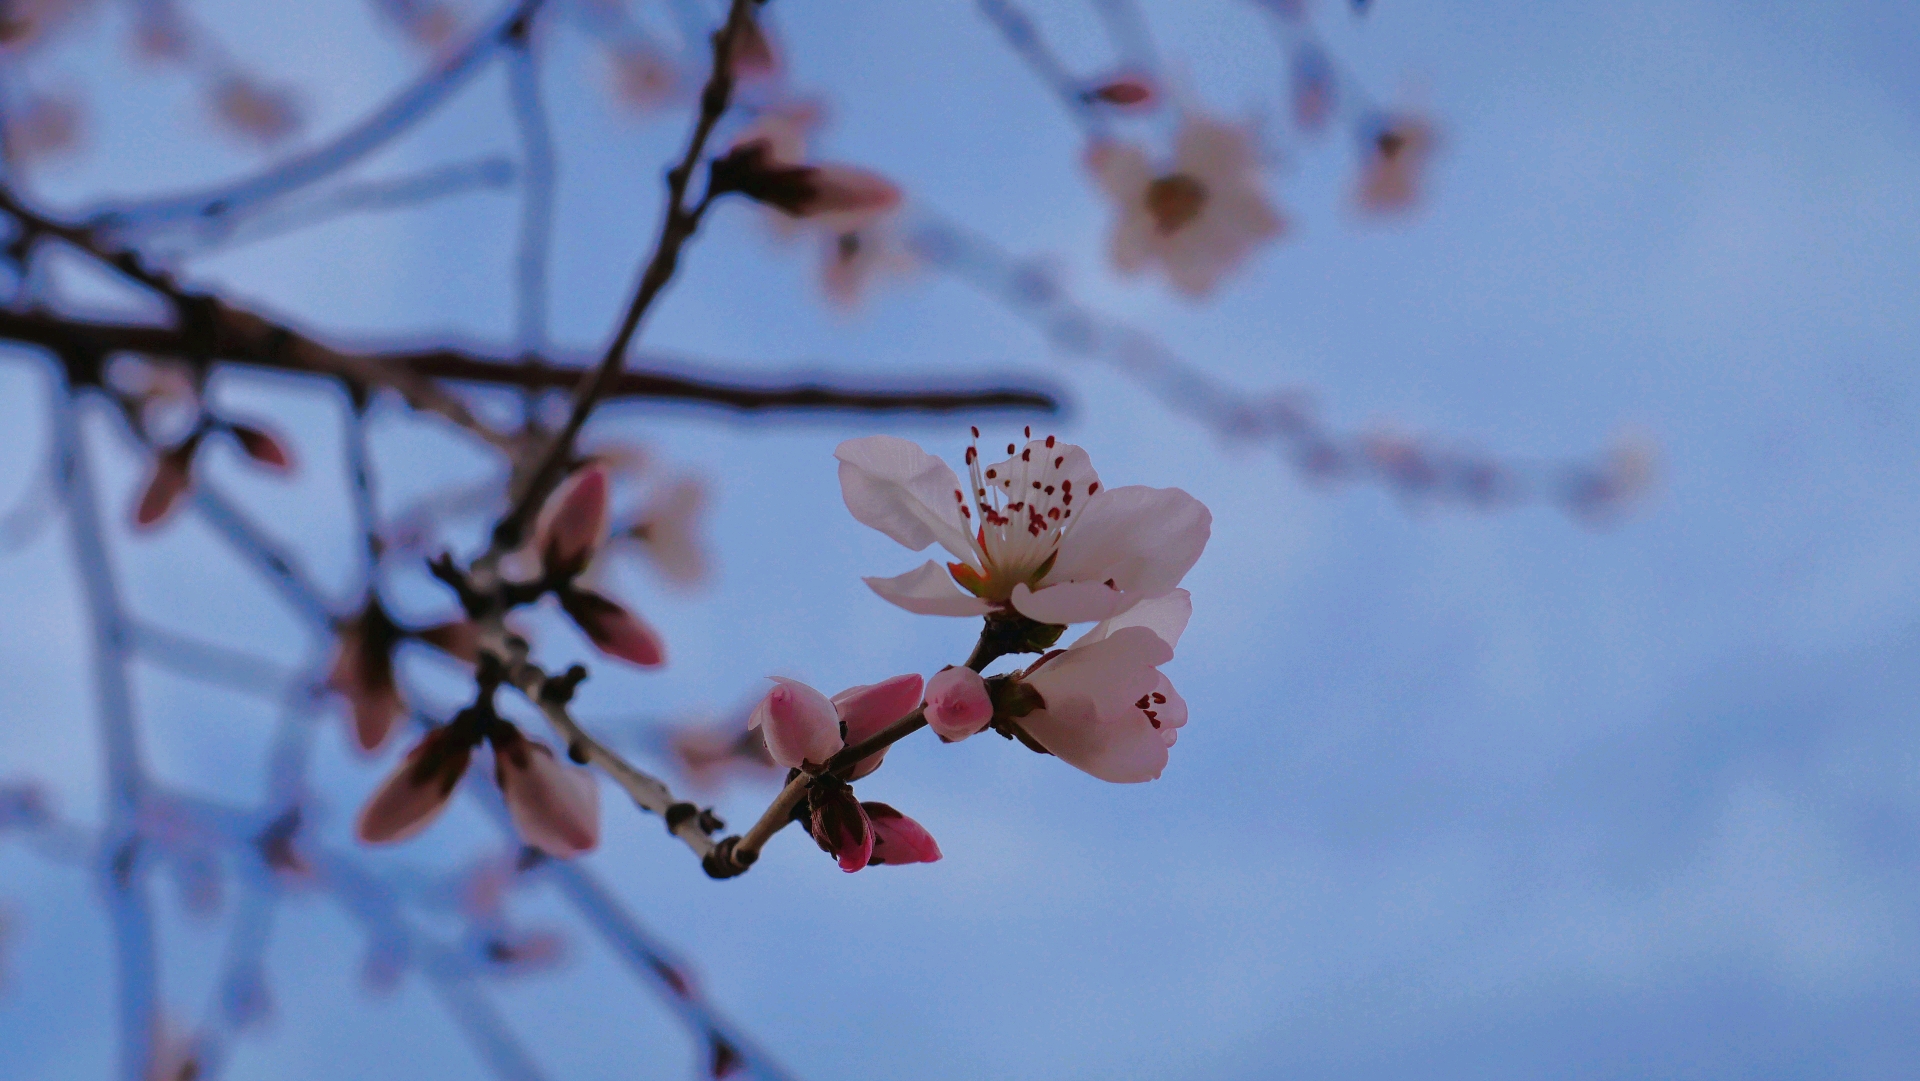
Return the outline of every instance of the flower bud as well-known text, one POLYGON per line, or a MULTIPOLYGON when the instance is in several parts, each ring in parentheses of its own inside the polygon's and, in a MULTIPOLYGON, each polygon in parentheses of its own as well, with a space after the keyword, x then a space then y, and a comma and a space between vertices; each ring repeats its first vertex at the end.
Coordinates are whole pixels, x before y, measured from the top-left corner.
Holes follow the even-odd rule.
POLYGON ((861 870, 869 863, 874 851, 874 835, 865 810, 847 785, 833 783, 817 783, 809 788, 810 827, 812 835, 821 849, 835 856, 842 870, 851 873, 861 870))
POLYGON ((561 763, 546 745, 527 739, 511 726, 497 722, 492 738, 497 780, 511 818, 523 842, 557 858, 571 858, 597 846, 599 827, 599 794, 597 782, 588 770, 561 763))
POLYGON ((553 578, 570 580, 586 568, 608 533, 609 489, 606 471, 598 465, 590 465, 569 476, 548 499, 536 526, 533 549, 541 558, 544 573, 553 578))
POLYGON ((657 632, 620 605, 588 589, 568 588, 559 593, 561 605, 598 649, 611 656, 646 668, 664 664, 664 646, 657 632))
POLYGON ((916 821, 884 803, 866 802, 860 805, 867 817, 873 837, 873 846, 869 864, 874 865, 901 864, 921 862, 935 862, 943 856, 934 838, 916 821))
POLYGON ((237 424, 230 426, 230 430, 243 451, 249 458, 284 475, 292 470, 291 458, 280 442, 265 431, 251 427, 237 424))
MULTIPOLYGON (((878 684, 853 687, 839 693, 831 699, 844 729, 844 738, 847 745, 856 744, 878 733, 910 713, 921 701, 922 677, 911 673, 889 679, 878 684)), ((847 780, 857 780, 871 773, 880 766, 887 750, 883 748, 858 762, 847 776, 847 780)))
POLYGON ((364 805, 356 821, 356 836, 363 842, 373 844, 393 843, 412 837, 432 822, 445 808, 469 761, 476 738, 467 726, 456 722, 431 731, 420 741, 364 805))
POLYGON ((136 508, 134 518, 136 527, 147 528, 156 525, 168 516, 191 486, 191 465, 200 440, 197 434, 158 456, 136 508))
POLYGON ((992 720, 994 707, 984 679, 974 670, 964 667, 947 667, 927 683, 925 716, 929 725, 944 741, 956 742, 980 731, 992 720))
POLYGON ((749 721, 749 728, 761 728, 774 762, 791 769, 822 766, 843 747, 839 716, 832 702, 818 691, 799 681, 780 677, 770 677, 777 684, 754 709, 749 721))
POLYGON ((406 708, 396 683, 391 652, 399 632, 377 603, 372 603, 358 618, 342 626, 338 634, 335 659, 327 680, 328 686, 347 700, 351 712, 357 744, 365 751, 374 751, 384 743, 406 708))

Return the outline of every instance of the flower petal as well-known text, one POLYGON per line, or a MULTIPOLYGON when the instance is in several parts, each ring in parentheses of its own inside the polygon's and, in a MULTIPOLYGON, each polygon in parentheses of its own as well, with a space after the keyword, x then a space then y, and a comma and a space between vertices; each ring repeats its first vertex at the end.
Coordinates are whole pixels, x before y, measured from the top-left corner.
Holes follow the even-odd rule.
POLYGON ((1122 592, 1102 582, 1088 581, 1084 582, 1067 582, 1034 591, 1024 583, 1016 583, 1009 599, 1014 609, 1023 615, 1042 623, 1062 625, 1106 619, 1125 609, 1128 598, 1122 592))
POLYGON ((883 802, 866 802, 861 805, 867 816, 873 837, 873 846, 868 865, 892 865, 938 861, 942 854, 935 839, 916 821, 883 802))
POLYGON ((1141 599, 1163 595, 1175 588, 1202 553, 1210 536, 1211 514, 1198 500, 1180 488, 1127 487, 1100 490, 1079 509, 1071 527, 1066 530, 1054 564, 1043 584, 1111 581, 1121 592, 1138 593, 1141 599))
POLYGON ((859 871, 867 865, 874 851, 874 833, 865 811, 849 787, 842 785, 816 784, 809 790, 810 830, 817 844, 836 858, 842 870, 850 873, 859 871))
POLYGON ((1058 712, 1046 708, 1021 717, 1018 723, 1038 742, 1063 761, 1103 781, 1114 783, 1137 783, 1158 779, 1169 760, 1168 744, 1137 709, 1133 720, 1108 724, 1092 724, 1077 710, 1058 712))
POLYGON ((600 819, 598 785, 590 771, 560 762, 547 746, 514 733, 494 738, 496 779, 515 827, 524 842, 556 858, 571 858, 597 846, 600 819))
POLYGON ((1090 645, 1125 627, 1140 626, 1151 630, 1171 647, 1177 647, 1178 642, 1192 615, 1191 595, 1186 589, 1176 589, 1163 596, 1140 601, 1119 614, 1104 620, 1075 641, 1074 647, 1090 645))
POLYGON ((994 711, 991 699, 983 678, 974 670, 964 667, 948 667, 935 675, 926 685, 926 718, 929 725, 945 741, 956 742, 980 731, 991 721, 994 711))
POLYGON ((836 448, 843 499, 856 520, 891 537, 911 550, 919 551, 936 542, 959 559, 977 568, 977 557, 960 512, 963 488, 953 470, 944 462, 909 441, 889 436, 872 436, 844 441, 836 448))
POLYGON ((419 833, 443 811, 469 762, 472 748, 471 737, 454 726, 445 726, 427 734, 364 804, 356 820, 355 833, 362 842, 378 844, 399 842, 419 833))
POLYGON ((776 684, 754 709, 749 719, 749 728, 761 728, 771 755, 776 763, 791 769, 803 768, 805 764, 823 765, 844 746, 840 731, 839 716, 832 702, 817 690, 800 681, 777 676, 770 677, 776 684))
POLYGON ((581 469, 566 479, 547 500, 536 526, 533 550, 540 555, 546 573, 570 579, 585 568, 606 536, 609 516, 609 483, 605 468, 595 464, 581 469))
MULTIPOLYGON (((855 744, 879 732, 912 712, 921 701, 923 682, 919 674, 909 673, 872 685, 857 686, 840 692, 831 699, 842 724, 846 744, 855 744)), ((849 776, 848 780, 857 780, 871 773, 880 766, 886 751, 882 750, 857 762, 849 776)))
POLYGON ((1163 679, 1155 666, 1172 658, 1172 647, 1146 626, 1123 627, 1090 644, 1078 645, 1039 663, 1024 678, 1042 697, 1045 707, 1017 719, 1020 726, 1051 753, 1098 778, 1119 784, 1157 778, 1166 763, 1168 742, 1138 703, 1144 699, 1150 704, 1163 679))
POLYGON ((961 591, 946 569, 934 561, 929 561, 914 570, 892 578, 870 577, 862 579, 876 594, 893 604, 915 614, 964 617, 985 615, 993 606, 984 599, 961 591))

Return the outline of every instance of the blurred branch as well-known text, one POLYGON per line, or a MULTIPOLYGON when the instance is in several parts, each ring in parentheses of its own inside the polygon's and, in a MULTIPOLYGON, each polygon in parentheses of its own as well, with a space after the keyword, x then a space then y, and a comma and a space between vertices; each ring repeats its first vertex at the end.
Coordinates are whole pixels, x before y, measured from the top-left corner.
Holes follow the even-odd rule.
POLYGON ((521 213, 515 260, 516 349, 524 355, 537 355, 547 348, 547 298, 552 241, 556 170, 552 132, 540 89, 540 73, 531 35, 523 31, 514 37, 508 63, 508 83, 515 125, 521 146, 521 213))
MULTIPOLYGON (((535 390, 577 390, 592 373, 580 364, 541 359, 515 360, 505 354, 455 347, 416 349, 377 346, 343 354, 315 344, 326 362, 309 363, 316 354, 258 334, 218 339, 205 351, 184 331, 150 325, 88 321, 39 312, 0 311, 0 339, 44 347, 69 356, 103 357, 122 352, 192 361, 197 357, 251 368, 328 375, 360 391, 432 379, 535 390)), ((629 370, 616 373, 603 398, 675 401, 740 410, 830 410, 872 412, 946 412, 996 410, 1059 411, 1062 403, 1053 391, 1041 385, 927 388, 843 385, 815 381, 767 382, 733 381, 654 370, 629 370)))

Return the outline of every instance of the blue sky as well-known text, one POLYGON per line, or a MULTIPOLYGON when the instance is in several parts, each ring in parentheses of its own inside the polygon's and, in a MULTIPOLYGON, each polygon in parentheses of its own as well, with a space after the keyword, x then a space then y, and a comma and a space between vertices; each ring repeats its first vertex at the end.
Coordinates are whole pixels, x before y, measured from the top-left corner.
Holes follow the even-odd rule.
MULTIPOLYGON (((744 373, 806 367, 892 379, 1024 372, 1072 390, 1062 434, 1087 447, 1107 482, 1184 486, 1214 510, 1215 538, 1189 580, 1197 613, 1170 672, 1193 711, 1162 780, 1111 787, 996 739, 904 743, 863 788, 925 822, 948 855, 940 864, 842 876, 796 832, 739 881, 709 883, 657 826, 606 796, 607 840, 588 862, 693 967, 713 1000, 803 1078, 1897 1077, 1917 1052, 1920 584, 1915 281, 1920 279, 1920 13, 1901 3, 1376 4, 1364 21, 1320 4, 1329 44, 1379 99, 1430 108, 1444 132, 1429 205, 1405 224, 1362 222, 1346 210, 1347 143, 1288 144, 1272 185, 1297 231, 1202 306, 1103 269, 1105 211, 1079 170, 1077 132, 965 2, 775 4, 798 80, 832 103, 822 153, 885 170, 917 200, 1024 254, 1050 257, 1088 304, 1150 330, 1223 382, 1252 391, 1304 386, 1341 429, 1388 421, 1527 462, 1584 457, 1626 428, 1657 438, 1665 467, 1659 496, 1632 521, 1598 532, 1541 507, 1483 515, 1409 505, 1375 488, 1311 489, 1268 453, 1223 445, 1107 369, 1057 362, 1030 327, 958 283, 927 273, 850 318, 821 307, 801 253, 772 244, 749 207, 722 209, 646 328, 641 349, 710 358, 744 373)), ((620 407, 595 422, 711 479, 717 581, 702 595, 676 596, 637 567, 617 580, 668 636, 674 663, 663 674, 597 671, 578 710, 600 724, 740 701, 771 671, 834 688, 959 661, 969 627, 892 610, 858 582, 916 562, 841 507, 830 451, 846 435, 895 431, 959 461, 964 421, 737 420, 685 409, 620 407)), ((496 192, 337 224, 191 261, 191 275, 330 335, 507 335, 514 200, 496 192)), ((380 1000, 357 992, 361 931, 318 897, 291 897, 278 913, 268 969, 280 1007, 269 1030, 234 1047, 231 1078, 467 1077, 478 1067, 417 977, 380 1000)), ((556 340, 590 349, 610 327, 654 223, 660 167, 685 130, 679 115, 638 123, 609 109, 582 39, 565 29, 542 42, 562 156, 553 305, 556 340)), ((0 1075, 96 1079, 109 1071, 111 970, 103 915, 86 876, 0 843, 0 899, 17 923, 0 1010, 0 1075)), ((59 529, 0 561, 0 775, 42 777, 77 819, 99 814, 85 624, 59 529)), ((92 95, 91 152, 40 177, 47 201, 68 207, 210 181, 251 167, 198 119, 184 83, 128 68, 116 42, 94 36, 53 58, 44 81, 92 95)), ((571 967, 498 988, 513 1025, 553 1077, 688 1077, 694 1052, 655 998, 583 938, 571 967)), ((302 10, 211 0, 192 4, 240 51, 304 89, 321 138, 391 92, 416 63, 345 0, 302 10)), ((186 521, 151 539, 114 538, 130 606, 152 620, 300 666, 318 644, 264 585, 239 575, 211 533, 186 521)), ((335 399, 298 381, 234 376, 216 390, 234 409, 273 410, 308 466, 292 486, 213 466, 331 590, 352 581, 335 399)), ((145 668, 135 678, 153 768, 177 786, 245 803, 260 793, 274 709, 145 668)), ((1277 111, 1282 61, 1246 3, 1147 3, 1160 44, 1207 106, 1236 118, 1277 111)), ((513 148, 497 69, 359 175, 387 175, 513 148)), ((386 504, 492 467, 478 452, 388 405, 376 413, 376 466, 386 504)), ((44 371, 0 364, 0 502, 19 495, 46 447, 44 371)), ((190 921, 162 888, 168 996, 200 1011, 224 926, 190 921)), ((321 837, 343 842, 353 806, 379 777, 327 724, 314 740, 321 837)), ((395 877, 459 863, 491 836, 479 812, 462 807, 420 841, 369 861, 395 877)), ((1103 43, 1090 7, 1054 0, 1032 8, 1067 54, 1094 61, 1103 43)), ((113 513, 140 474, 125 442, 96 416, 89 433, 113 513)), ((451 707, 458 686, 421 667, 421 698, 451 707)), ((581 644, 553 620, 542 654, 564 662, 581 644)), ((554 897, 531 895, 526 920, 570 925, 554 897)), ((736 789, 720 810, 746 819, 771 793, 736 789)), ((397 582, 403 604, 432 604, 427 585, 397 582)))

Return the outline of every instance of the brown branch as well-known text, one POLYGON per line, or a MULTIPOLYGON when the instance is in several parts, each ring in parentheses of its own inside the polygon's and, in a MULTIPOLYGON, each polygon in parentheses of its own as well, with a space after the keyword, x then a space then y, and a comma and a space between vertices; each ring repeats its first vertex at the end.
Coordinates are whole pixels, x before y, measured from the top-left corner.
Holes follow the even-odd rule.
MULTIPOLYGON (((1061 403, 1051 390, 1036 386, 922 387, 849 386, 804 380, 752 382, 696 376, 655 369, 621 371, 603 400, 636 399, 688 402, 744 411, 774 409, 941 412, 1010 409, 1057 412, 1061 403)), ((103 357, 122 352, 194 362, 209 361, 259 369, 331 375, 360 392, 389 384, 390 379, 364 380, 352 374, 322 373, 296 357, 271 350, 247 351, 247 340, 217 340, 210 355, 185 332, 167 327, 66 318, 49 313, 0 311, 0 340, 41 346, 70 357, 103 357)), ((347 353, 395 376, 537 390, 575 390, 592 372, 574 358, 528 359, 481 348, 366 344, 347 353)), ((688 369, 707 365, 683 362, 688 369)))
POLYGON ((507 515, 495 525, 491 558, 515 547, 544 499, 560 479, 571 456, 574 441, 590 413, 612 387, 630 344, 652 302, 676 272, 681 249, 696 230, 714 195, 711 190, 692 207, 686 205, 687 188, 712 131, 730 104, 733 88, 732 53, 735 40, 752 19, 755 0, 732 0, 725 24, 713 37, 713 66, 700 100, 700 110, 683 156, 667 177, 668 197, 659 235, 623 319, 590 381, 578 385, 568 421, 554 437, 507 515))

